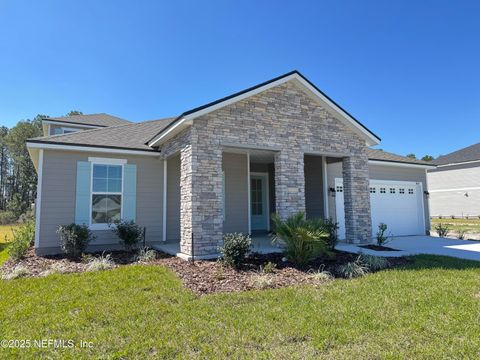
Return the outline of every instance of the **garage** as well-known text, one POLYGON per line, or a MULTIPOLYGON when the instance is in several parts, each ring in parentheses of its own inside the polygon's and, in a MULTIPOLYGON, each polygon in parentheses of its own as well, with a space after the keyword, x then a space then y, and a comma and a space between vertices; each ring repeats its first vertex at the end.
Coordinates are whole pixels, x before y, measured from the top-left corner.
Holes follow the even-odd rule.
MULTIPOLYGON (((370 197, 372 221, 372 236, 375 236, 379 223, 385 223, 388 227, 387 234, 394 236, 425 235, 425 224, 423 196, 423 187, 421 182, 374 180, 373 178, 370 182, 370 197)), ((339 239, 345 239, 345 223, 344 202, 343 179, 335 178, 335 198, 337 222, 339 223, 339 239)))

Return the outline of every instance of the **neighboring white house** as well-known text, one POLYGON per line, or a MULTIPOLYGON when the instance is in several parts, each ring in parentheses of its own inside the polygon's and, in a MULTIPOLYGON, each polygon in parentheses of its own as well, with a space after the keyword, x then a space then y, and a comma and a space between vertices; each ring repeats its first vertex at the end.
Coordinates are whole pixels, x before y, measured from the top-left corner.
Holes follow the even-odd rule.
POLYGON ((428 170, 428 181, 431 212, 431 217, 475 217, 480 216, 480 143, 478 143, 443 156, 433 161, 437 168, 428 170))

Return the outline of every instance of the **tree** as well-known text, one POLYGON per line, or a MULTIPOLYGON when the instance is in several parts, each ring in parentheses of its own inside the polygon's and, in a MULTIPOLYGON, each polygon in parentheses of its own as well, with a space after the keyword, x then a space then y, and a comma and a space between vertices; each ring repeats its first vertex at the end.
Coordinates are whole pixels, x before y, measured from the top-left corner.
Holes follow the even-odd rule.
POLYGON ((72 116, 79 115, 83 115, 83 112, 76 110, 71 110, 70 112, 65 115, 66 116, 72 116))
POLYGON ((8 150, 6 140, 8 133, 8 128, 3 125, 0 129, 0 210, 5 210, 6 206, 7 190, 7 180, 9 173, 9 163, 8 150))
POLYGON ((434 157, 430 155, 426 155, 424 156, 423 156, 421 160, 429 162, 434 160, 434 157))
POLYGON ((46 116, 38 115, 32 120, 23 120, 17 123, 13 128, 9 130, 5 138, 8 154, 7 166, 10 165, 8 176, 7 174, 8 187, 5 201, 12 201, 15 193, 14 206, 17 212, 23 212, 27 210, 34 201, 36 194, 36 189, 37 179, 36 172, 27 150, 26 143, 27 139, 42 136, 41 119, 46 116))
POLYGON ((417 159, 415 154, 411 153, 405 156, 412 159, 417 159))

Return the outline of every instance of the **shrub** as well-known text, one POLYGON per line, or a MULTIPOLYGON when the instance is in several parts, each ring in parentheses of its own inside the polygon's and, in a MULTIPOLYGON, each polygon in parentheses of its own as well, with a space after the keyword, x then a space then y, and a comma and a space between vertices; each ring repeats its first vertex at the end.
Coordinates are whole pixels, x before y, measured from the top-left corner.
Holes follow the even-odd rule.
POLYGON ((77 258, 85 251, 89 243, 95 239, 95 237, 88 227, 87 225, 80 225, 73 223, 68 225, 60 225, 57 230, 61 240, 61 247, 65 254, 70 257, 77 258))
POLYGON ((16 222, 17 218, 13 212, 9 211, 0 211, 0 225, 8 225, 13 223, 16 222))
POLYGON ((105 256, 102 254, 101 256, 97 257, 92 257, 88 262, 86 269, 87 272, 101 271, 111 269, 115 267, 115 263, 111 259, 111 255, 109 254, 105 256))
POLYGON ((17 221, 20 223, 24 223, 30 221, 34 221, 35 219, 35 213, 33 209, 30 209, 20 215, 17 221))
POLYGON ((251 284, 253 288, 262 290, 271 287, 273 283, 273 279, 268 275, 264 274, 257 274, 251 277, 251 284))
POLYGON ((130 251, 136 247, 143 237, 143 229, 137 224, 132 220, 123 220, 121 221, 116 221, 112 227, 112 231, 119 237, 121 242, 127 251, 130 251))
POLYGON ((141 262, 147 262, 152 261, 156 259, 156 251, 152 249, 148 249, 147 247, 139 249, 139 250, 135 258, 136 261, 141 262))
POLYGON ((12 280, 24 277, 29 275, 30 273, 27 268, 24 267, 24 266, 18 265, 9 272, 3 274, 2 277, 3 280, 12 280))
POLYGON ((272 217, 273 228, 275 233, 274 241, 283 241, 286 245, 284 253, 288 260, 299 265, 305 265, 316 258, 329 252, 327 242, 329 235, 326 229, 324 221, 319 219, 313 220, 307 220, 304 213, 300 212, 290 217, 284 221, 275 213, 272 217))
POLYGON ((450 228, 448 224, 440 223, 438 223, 435 227, 435 229, 439 237, 447 237, 450 231, 450 228))
POLYGON ((466 239, 465 238, 465 234, 467 233, 467 230, 465 229, 459 229, 457 232, 457 239, 462 240, 466 239))
POLYGON ((28 250, 33 243, 35 234, 35 224, 32 222, 27 222, 22 225, 16 229, 12 229, 13 240, 9 243, 8 251, 9 255, 16 261, 22 259, 26 254, 28 250))
POLYGON ((383 246, 387 243, 389 242, 389 236, 385 235, 385 233, 388 227, 387 226, 385 223, 380 223, 378 226, 378 230, 376 234, 377 245, 379 246, 383 246))
POLYGON ((237 268, 243 264, 250 250, 252 245, 250 236, 240 233, 230 233, 224 235, 223 240, 223 246, 219 248, 219 252, 220 252, 222 256, 222 260, 226 265, 231 266, 237 268))
POLYGON ((338 274, 342 277, 349 279, 350 279, 363 276, 367 274, 369 269, 366 265, 362 263, 359 256, 355 261, 346 263, 346 264, 338 266, 336 270, 338 274))
POLYGON ((308 276, 311 280, 312 279, 315 283, 320 284, 327 282, 333 279, 333 277, 331 273, 327 271, 320 269, 316 271, 311 271, 308 276))
POLYGON ((338 242, 338 232, 339 226, 338 222, 334 222, 330 217, 329 219, 325 220, 325 226, 326 230, 329 234, 326 242, 330 250, 334 250, 338 242))
POLYGON ((359 261, 373 271, 376 271, 384 269, 390 266, 389 262, 386 258, 382 257, 364 254, 360 254, 359 257, 359 261))
POLYGON ((276 264, 269 261, 270 262, 265 263, 264 265, 260 267, 260 271, 265 274, 269 274, 274 273, 276 268, 276 264))
POLYGON ((40 274, 42 275, 40 276, 44 277, 55 274, 63 274, 71 272, 71 271, 64 263, 60 262, 58 263, 54 263, 50 268, 40 274))

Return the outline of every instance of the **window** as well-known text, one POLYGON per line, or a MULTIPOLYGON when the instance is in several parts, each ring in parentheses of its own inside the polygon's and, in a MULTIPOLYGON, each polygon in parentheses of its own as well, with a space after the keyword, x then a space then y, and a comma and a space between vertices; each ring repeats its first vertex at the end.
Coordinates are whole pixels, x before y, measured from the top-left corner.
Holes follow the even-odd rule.
POLYGON ((400 194, 405 194, 405 189, 404 188, 400 188, 399 191, 400 194))
POLYGON ((263 205, 262 180, 260 179, 251 179, 251 208, 252 215, 263 215, 263 205))
POLYGON ((414 189, 413 188, 409 188, 408 190, 408 194, 414 194, 414 189))
POLYGON ((395 188, 390 188, 390 194, 395 194, 396 192, 395 188))
POLYGON ((386 192, 386 188, 382 188, 384 187, 380 188, 380 192, 381 194, 385 194, 386 192))
POLYGON ((343 192, 343 186, 336 186, 336 192, 343 192))
POLYGON ((374 187, 370 187, 370 193, 376 193, 376 188, 374 187))
POLYGON ((106 224, 117 220, 121 220, 122 211, 122 193, 123 165, 94 164, 92 167, 92 183, 91 224, 106 224))
POLYGON ((54 133, 55 135, 64 134, 72 133, 78 131, 78 129, 70 128, 66 128, 62 127, 60 128, 56 128, 54 129, 54 133))

